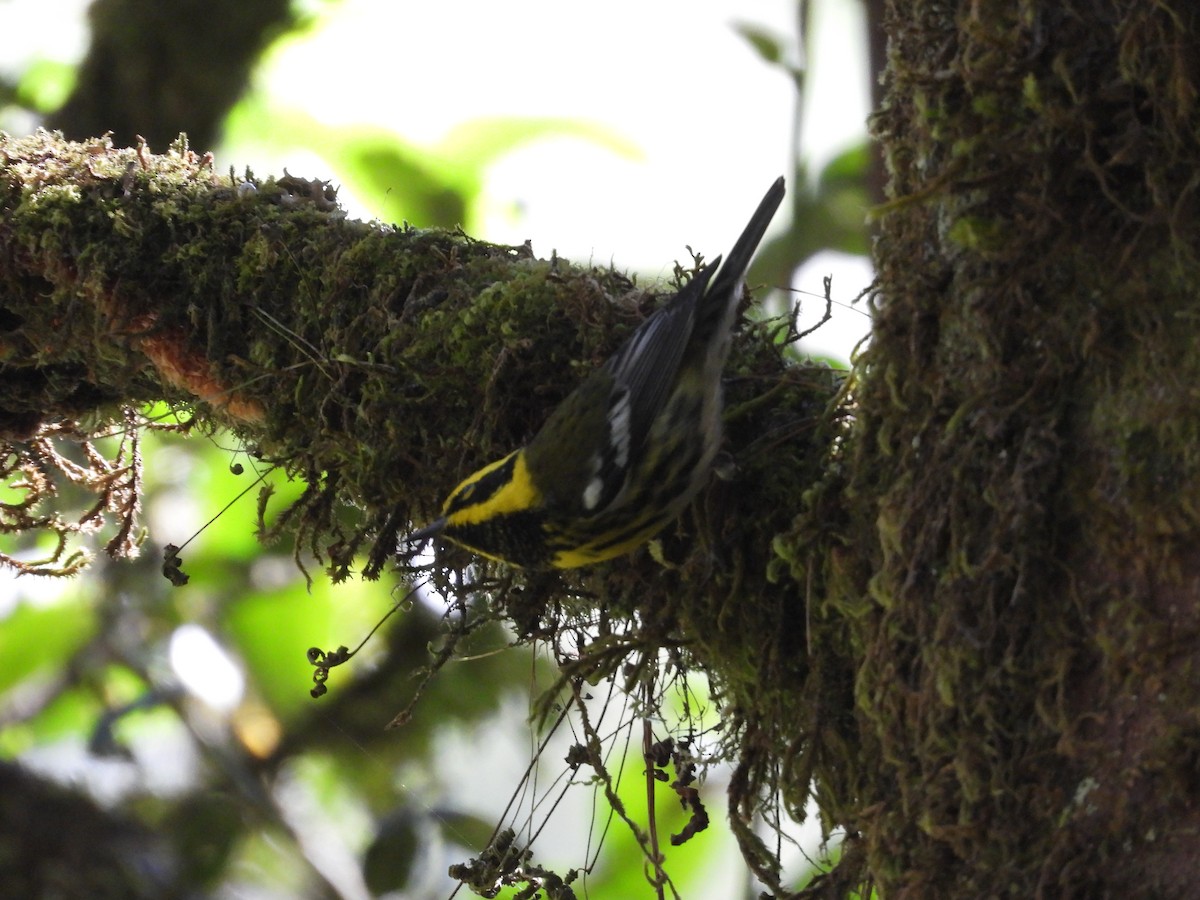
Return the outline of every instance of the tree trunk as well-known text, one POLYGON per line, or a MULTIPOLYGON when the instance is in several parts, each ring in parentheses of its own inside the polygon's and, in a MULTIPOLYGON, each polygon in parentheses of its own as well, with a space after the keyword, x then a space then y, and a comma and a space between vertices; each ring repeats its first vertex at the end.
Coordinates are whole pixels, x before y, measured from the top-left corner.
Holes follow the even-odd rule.
POLYGON ((874 123, 890 170, 891 199, 880 215, 877 261, 880 285, 873 343, 858 365, 858 422, 849 477, 858 593, 830 591, 819 608, 852 612, 860 754, 848 767, 818 771, 829 816, 862 832, 868 870, 887 897, 1194 896, 1197 760, 1200 749, 1200 597, 1200 425, 1195 386, 1200 383, 1197 196, 1200 8, 1186 1, 890 3, 886 100, 874 123))
POLYGON ((259 0, 249 3, 232 0, 95 0, 88 9, 91 43, 77 75, 75 86, 64 106, 50 115, 48 125, 80 140, 109 133, 124 146, 140 135, 155 146, 162 146, 186 131, 196 146, 209 147, 217 142, 224 117, 246 89, 252 68, 270 41, 296 23, 297 17, 286 0, 259 0))

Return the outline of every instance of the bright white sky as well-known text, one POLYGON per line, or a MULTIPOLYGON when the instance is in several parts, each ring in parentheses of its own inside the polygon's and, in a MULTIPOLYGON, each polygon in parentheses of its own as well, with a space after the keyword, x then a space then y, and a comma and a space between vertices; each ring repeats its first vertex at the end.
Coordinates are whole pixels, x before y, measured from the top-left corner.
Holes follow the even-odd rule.
MULTIPOLYGON (((562 138, 520 150, 493 170, 487 184, 486 239, 518 242, 531 237, 540 255, 553 247, 570 258, 616 259, 622 266, 666 273, 686 241, 705 248, 727 247, 772 179, 789 169, 794 91, 785 72, 765 64, 731 26, 738 21, 765 27, 786 40, 795 32, 793 3, 783 0, 609 0, 601 5, 542 0, 461 0, 424 4, 345 0, 315 33, 292 42, 274 54, 262 76, 273 101, 312 111, 327 123, 374 124, 394 129, 413 141, 434 144, 456 124, 483 116, 554 116, 598 122, 636 146, 642 158, 630 159, 579 140, 562 138)), ((868 85, 859 54, 845 51, 851 40, 838 40, 842 53, 829 53, 828 83, 842 88, 832 101, 812 104, 808 133, 813 155, 822 160, 862 136, 868 85)), ((839 14, 829 27, 848 38, 855 28, 856 1, 826 0, 817 6, 839 14)))

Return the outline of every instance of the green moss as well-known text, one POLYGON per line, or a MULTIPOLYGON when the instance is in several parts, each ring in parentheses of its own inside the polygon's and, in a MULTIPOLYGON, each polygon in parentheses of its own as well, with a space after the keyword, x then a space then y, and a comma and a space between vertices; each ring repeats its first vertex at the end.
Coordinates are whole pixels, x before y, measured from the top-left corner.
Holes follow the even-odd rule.
POLYGON ((894 176, 894 201, 882 210, 877 255, 883 291, 872 344, 859 358, 852 381, 854 419, 787 529, 774 535, 771 578, 804 586, 807 658, 795 756, 813 777, 826 822, 860 829, 866 849, 859 873, 869 871, 883 894, 927 897, 1073 895, 1186 896, 1169 873, 1186 870, 1187 839, 1164 842, 1161 821, 1179 821, 1190 832, 1200 681, 1193 651, 1200 470, 1195 284, 1200 248, 1191 208, 1196 194, 1195 72, 1154 48, 1194 39, 1190 7, 1078 17, 1079 10, 1005 6, 918 4, 892 22, 888 101, 876 120, 894 176), (850 694, 854 716, 839 719, 822 706, 850 694))
MULTIPOLYGON (((103 141, 89 148, 44 135, 24 140, 0 139, 5 265, 0 266, 0 311, 10 413, 48 418, 88 414, 101 426, 126 404, 153 399, 194 408, 196 429, 228 427, 254 452, 304 482, 305 491, 287 510, 268 510, 266 534, 291 531, 300 554, 315 554, 338 579, 360 566, 368 578, 405 561, 404 531, 431 516, 460 477, 530 439, 557 403, 672 291, 645 292, 616 270, 535 259, 530 248, 489 245, 455 232, 378 227, 344 220, 326 186, 289 177, 276 180, 222 174, 182 146, 162 157, 113 148, 103 141)), ((582 651, 574 669, 591 680, 616 676, 628 660, 666 648, 677 668, 703 668, 727 712, 726 747, 743 772, 735 799, 750 821, 782 764, 802 773, 783 792, 788 808, 802 815, 810 772, 854 742, 851 669, 840 659, 807 660, 811 647, 826 639, 843 649, 849 631, 825 608, 809 608, 824 588, 823 553, 849 549, 838 503, 840 457, 850 424, 840 398, 845 375, 822 366, 789 365, 765 324, 739 334, 729 366, 727 447, 732 481, 714 481, 689 513, 648 551, 564 578, 526 573, 494 580, 495 566, 475 571, 494 616, 509 615, 520 635, 537 636, 620 625, 625 631, 582 651), (799 734, 821 735, 819 745, 801 748, 799 734)), ((431 575, 451 594, 453 572, 470 560, 450 550, 431 575)))
POLYGON ((954 220, 947 232, 947 239, 963 250, 974 251, 985 251, 1003 248, 1005 242, 1004 223, 979 216, 965 215, 954 220))

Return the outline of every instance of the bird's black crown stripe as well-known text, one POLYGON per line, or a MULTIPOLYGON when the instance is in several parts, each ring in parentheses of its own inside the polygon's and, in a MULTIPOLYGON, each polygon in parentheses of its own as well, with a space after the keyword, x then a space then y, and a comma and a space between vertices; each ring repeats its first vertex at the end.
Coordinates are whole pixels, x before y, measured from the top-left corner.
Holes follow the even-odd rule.
POLYGON ((475 481, 464 487, 455 498, 450 507, 446 511, 446 515, 467 507, 485 503, 492 497, 511 479, 516 460, 517 454, 512 454, 503 464, 475 481))

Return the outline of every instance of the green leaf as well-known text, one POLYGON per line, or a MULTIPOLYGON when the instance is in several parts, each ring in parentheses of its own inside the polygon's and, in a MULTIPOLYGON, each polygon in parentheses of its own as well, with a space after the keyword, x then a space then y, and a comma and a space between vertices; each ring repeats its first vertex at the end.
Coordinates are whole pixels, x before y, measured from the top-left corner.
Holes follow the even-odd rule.
POLYGON ((77 70, 74 65, 47 59, 37 59, 30 63, 23 73, 16 90, 16 101, 23 106, 41 113, 51 112, 61 107, 75 87, 77 70))
POLYGON ((495 822, 464 812, 445 809, 435 810, 437 823, 444 841, 458 845, 472 852, 481 852, 489 843, 495 830, 495 822))
POLYGON ((408 884, 421 842, 419 833, 412 815, 407 810, 398 809, 383 820, 375 837, 366 852, 363 865, 364 876, 368 887, 375 895, 403 889, 408 884))
POLYGON ((63 669, 70 658, 94 633, 96 626, 95 614, 80 598, 41 607, 22 602, 0 625, 0 656, 5 662, 0 671, 0 692, 5 691, 34 674, 52 668, 63 669))
POLYGON ((830 188, 852 186, 861 188, 865 181, 870 163, 870 152, 868 143, 863 141, 848 148, 829 161, 818 176, 818 195, 830 188))
POLYGON ((78 738, 93 727, 102 710, 94 694, 86 687, 63 692, 29 721, 8 725, 0 731, 0 757, 14 758, 34 747, 47 745, 65 738, 78 738))
POLYGON ((173 839, 177 850, 176 858, 181 861, 187 874, 186 883, 208 885, 214 883, 222 874, 246 827, 246 818, 243 804, 234 795, 212 792, 189 795, 171 809, 163 831, 173 839))
POLYGON ((747 22, 739 22, 732 25, 733 30, 747 41, 763 60, 772 65, 779 65, 784 57, 784 48, 785 38, 759 25, 747 22))
POLYGON ((476 229, 470 217, 472 205, 481 192, 487 169, 520 147, 551 138, 573 138, 599 146, 625 158, 640 159, 641 150, 618 132, 599 123, 555 117, 485 117, 457 125, 440 143, 427 147, 410 142, 397 133, 372 126, 331 127, 306 114, 268 106, 260 95, 249 95, 236 106, 225 123, 226 136, 231 141, 310 150, 324 158, 347 187, 385 222, 409 221, 421 227, 465 227, 469 232, 476 229))

